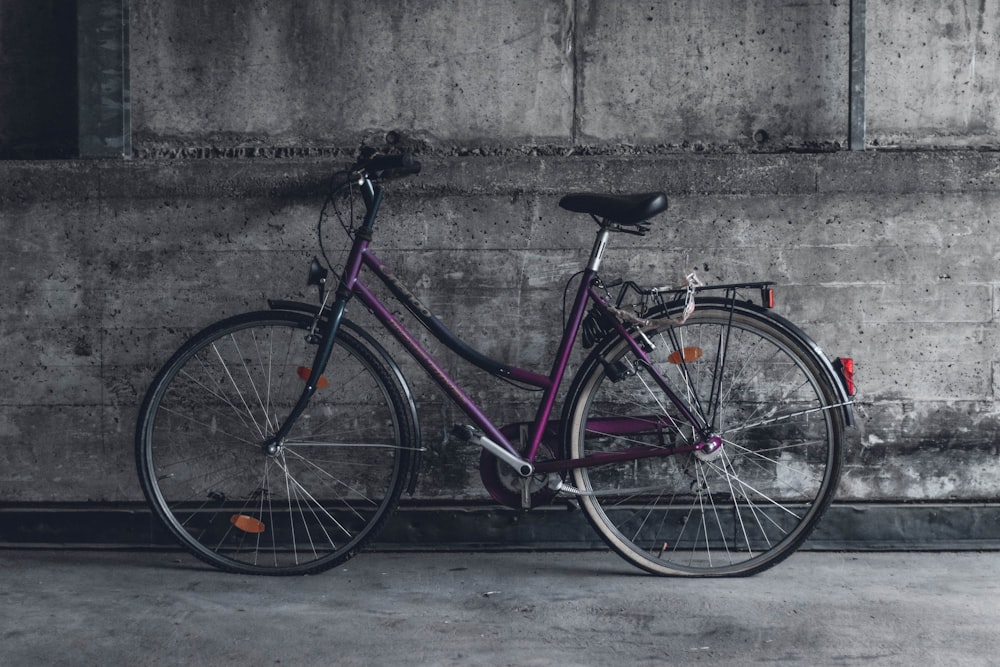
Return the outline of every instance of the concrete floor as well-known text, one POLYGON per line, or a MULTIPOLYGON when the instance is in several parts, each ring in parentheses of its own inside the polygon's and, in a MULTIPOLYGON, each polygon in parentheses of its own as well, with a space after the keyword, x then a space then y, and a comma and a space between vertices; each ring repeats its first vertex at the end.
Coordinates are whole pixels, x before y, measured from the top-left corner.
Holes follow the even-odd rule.
POLYGON ((257 578, 219 573, 180 553, 0 550, 0 665, 386 665, 754 665, 1000 665, 1000 553, 799 553, 770 571, 748 579, 688 581, 643 576, 610 553, 367 553, 328 573, 304 578, 257 578))

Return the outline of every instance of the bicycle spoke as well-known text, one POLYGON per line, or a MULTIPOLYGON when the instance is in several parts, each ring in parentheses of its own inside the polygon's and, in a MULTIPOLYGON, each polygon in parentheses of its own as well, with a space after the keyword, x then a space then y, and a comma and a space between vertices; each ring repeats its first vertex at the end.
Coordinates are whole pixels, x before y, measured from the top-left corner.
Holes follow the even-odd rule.
POLYGON ((374 355, 346 333, 336 344, 323 376, 324 382, 284 440, 269 451, 263 446, 282 424, 304 389, 300 374, 314 362, 315 348, 306 337, 312 318, 294 313, 275 312, 238 316, 208 329, 194 338, 159 375, 144 403, 136 448, 143 490, 166 525, 193 554, 221 568, 252 574, 307 573, 324 569, 344 560, 375 535, 398 500, 413 449, 404 404, 391 374, 374 355))
POLYGON ((805 539, 832 496, 839 471, 840 401, 831 401, 834 394, 805 354, 763 318, 720 309, 696 310, 686 323, 656 332, 658 345, 649 355, 660 378, 635 374, 608 379, 605 369, 629 350, 623 343, 595 353, 576 392, 569 422, 572 456, 662 447, 665 454, 574 471, 583 510, 611 547, 635 564, 654 573, 698 576, 750 573, 768 567, 788 555, 805 539), (679 401, 710 429, 701 435, 692 425, 681 425, 675 415, 685 414, 674 402, 679 401), (661 442, 669 419, 669 432, 682 446, 703 440, 701 449, 681 453, 661 442), (637 425, 649 420, 650 429, 628 427, 615 434, 613 425, 637 425), (588 423, 612 425, 590 429, 588 423))

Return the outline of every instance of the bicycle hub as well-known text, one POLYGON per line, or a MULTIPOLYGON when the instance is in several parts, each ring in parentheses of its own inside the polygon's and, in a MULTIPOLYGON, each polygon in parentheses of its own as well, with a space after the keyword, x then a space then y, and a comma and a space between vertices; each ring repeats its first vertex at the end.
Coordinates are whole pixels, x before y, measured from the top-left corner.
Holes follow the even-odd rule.
POLYGON ((703 442, 701 447, 695 451, 696 457, 703 461, 711 461, 716 459, 721 456, 723 445, 723 441, 721 437, 717 436, 713 436, 703 442))

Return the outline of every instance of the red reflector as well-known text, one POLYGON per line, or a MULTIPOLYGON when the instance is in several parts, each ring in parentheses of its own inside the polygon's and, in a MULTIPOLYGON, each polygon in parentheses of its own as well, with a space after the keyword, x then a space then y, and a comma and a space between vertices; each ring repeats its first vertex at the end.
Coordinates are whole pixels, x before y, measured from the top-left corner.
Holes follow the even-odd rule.
POLYGON ((854 368, 854 363, 852 358, 837 358, 835 361, 835 367, 841 377, 848 395, 853 397, 855 395, 854 368))
POLYGON ((768 288, 765 295, 766 297, 766 307, 769 309, 773 309, 775 305, 775 300, 774 289, 768 288))
MULTIPOLYGON (((302 380, 308 382, 312 369, 308 367, 303 367, 301 366, 297 368, 297 373, 302 380)), ((324 375, 321 375, 316 384, 317 389, 323 389, 328 386, 328 382, 324 375)))

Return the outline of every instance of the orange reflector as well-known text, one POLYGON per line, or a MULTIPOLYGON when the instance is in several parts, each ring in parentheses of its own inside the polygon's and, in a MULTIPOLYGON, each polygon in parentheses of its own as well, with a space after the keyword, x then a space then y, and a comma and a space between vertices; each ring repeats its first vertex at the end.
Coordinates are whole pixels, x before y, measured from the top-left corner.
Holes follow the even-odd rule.
POLYGON ((668 355, 667 361, 673 364, 690 363, 700 358, 703 353, 702 349, 697 347, 687 347, 682 350, 677 350, 668 355))
POLYGON ((235 527, 247 533, 262 533, 266 530, 264 524, 260 521, 252 517, 245 515, 232 515, 230 521, 235 527))
MULTIPOLYGON (((297 373, 302 380, 307 382, 311 374, 312 368, 301 366, 297 368, 297 373)), ((317 388, 322 389, 328 387, 328 381, 322 374, 317 381, 317 388)))

